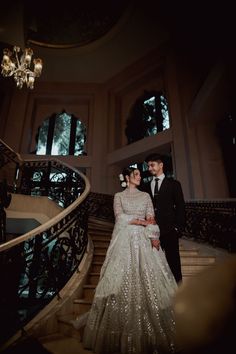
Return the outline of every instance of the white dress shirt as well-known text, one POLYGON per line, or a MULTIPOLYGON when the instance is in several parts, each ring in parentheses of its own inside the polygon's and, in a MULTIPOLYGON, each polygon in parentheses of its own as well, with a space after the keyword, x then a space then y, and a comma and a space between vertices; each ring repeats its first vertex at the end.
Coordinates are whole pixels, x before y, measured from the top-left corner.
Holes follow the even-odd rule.
POLYGON ((157 177, 158 179, 158 190, 160 189, 161 185, 162 182, 165 177, 165 174, 164 173, 159 176, 153 176, 153 178, 151 182, 151 189, 153 197, 154 195, 154 191, 156 180, 157 177))

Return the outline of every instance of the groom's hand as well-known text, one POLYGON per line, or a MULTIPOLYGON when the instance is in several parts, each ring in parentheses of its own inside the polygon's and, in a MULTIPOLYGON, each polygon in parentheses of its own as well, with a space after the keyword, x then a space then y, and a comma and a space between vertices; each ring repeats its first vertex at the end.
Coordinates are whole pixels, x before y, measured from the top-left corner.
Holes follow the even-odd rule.
POLYGON ((158 251, 160 247, 160 240, 158 239, 153 239, 152 241, 151 239, 152 247, 153 247, 157 249, 158 251))

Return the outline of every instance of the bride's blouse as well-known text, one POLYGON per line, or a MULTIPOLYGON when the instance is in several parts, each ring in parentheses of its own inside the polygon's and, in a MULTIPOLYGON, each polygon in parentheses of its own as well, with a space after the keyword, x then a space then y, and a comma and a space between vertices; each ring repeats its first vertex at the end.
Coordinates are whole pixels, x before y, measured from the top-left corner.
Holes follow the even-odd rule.
POLYGON ((130 215, 138 219, 143 219, 154 218, 154 211, 153 206, 150 195, 135 188, 131 189, 127 188, 124 191, 116 193, 114 197, 114 203, 113 207, 116 220, 122 214, 130 215))

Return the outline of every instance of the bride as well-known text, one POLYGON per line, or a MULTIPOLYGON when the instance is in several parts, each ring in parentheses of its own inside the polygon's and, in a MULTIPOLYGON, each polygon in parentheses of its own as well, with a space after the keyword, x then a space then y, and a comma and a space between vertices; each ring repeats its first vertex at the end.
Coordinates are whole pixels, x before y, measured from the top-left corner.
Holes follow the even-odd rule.
POLYGON ((83 339, 84 348, 92 350, 96 353, 109 354, 117 353, 128 354, 159 354, 175 352, 175 321, 172 306, 172 299, 177 289, 177 285, 159 243, 159 229, 154 220, 154 211, 150 195, 137 189, 140 184, 141 178, 139 170, 134 168, 126 168, 121 176, 126 187, 124 191, 114 194, 114 204, 115 224, 111 240, 104 263, 102 267, 92 306, 88 316, 83 339))

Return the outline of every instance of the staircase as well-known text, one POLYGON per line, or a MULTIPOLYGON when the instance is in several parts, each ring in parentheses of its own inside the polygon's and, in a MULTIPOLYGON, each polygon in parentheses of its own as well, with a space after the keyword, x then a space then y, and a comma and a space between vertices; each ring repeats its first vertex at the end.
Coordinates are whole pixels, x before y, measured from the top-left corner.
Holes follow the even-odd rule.
POLYGON ((186 244, 185 240, 180 240, 180 246, 181 266, 183 278, 183 283, 186 283, 189 278, 195 275, 200 271, 201 271, 215 263, 216 259, 216 257, 211 255, 201 255, 197 246, 192 247, 190 248, 186 248, 186 244))
MULTIPOLYGON (((105 258, 107 249, 109 245, 113 227, 113 224, 98 220, 94 220, 90 219, 89 226, 89 233, 94 245, 94 253, 90 270, 88 275, 86 284, 83 285, 83 293, 81 298, 74 300, 74 305, 73 312, 62 316, 58 317, 59 331, 55 334, 39 338, 40 343, 53 354, 78 354, 93 353, 83 348, 82 339, 84 326, 76 330, 76 319, 78 319, 90 309, 93 300, 95 289, 99 279, 100 270, 105 258)), ((199 249, 195 246, 189 246, 188 242, 181 239, 180 242, 180 250, 183 278, 183 282, 185 282, 200 271, 214 264, 216 257, 209 255, 203 255, 199 253, 199 249)))

